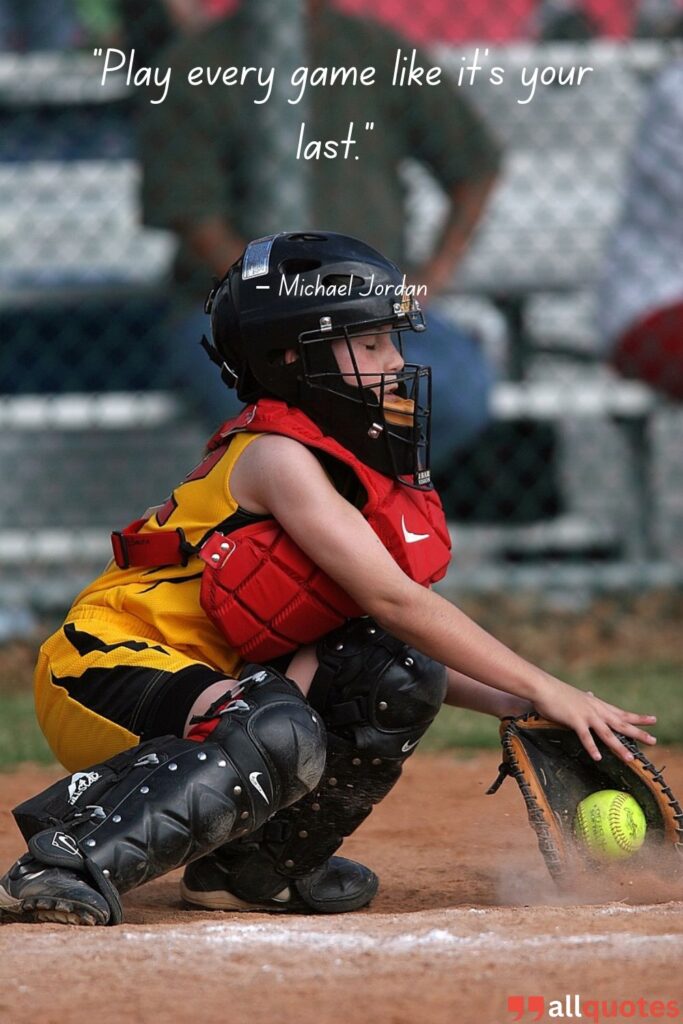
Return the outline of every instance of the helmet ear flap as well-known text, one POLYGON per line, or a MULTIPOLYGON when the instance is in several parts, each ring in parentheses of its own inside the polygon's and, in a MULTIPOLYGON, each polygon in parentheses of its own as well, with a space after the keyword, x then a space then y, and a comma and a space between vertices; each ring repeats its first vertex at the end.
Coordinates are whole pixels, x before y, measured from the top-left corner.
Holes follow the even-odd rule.
MULTIPOLYGON (((200 340, 200 344, 212 362, 221 369, 221 374, 223 377, 222 369, 225 364, 222 356, 215 344, 207 338, 205 333, 200 340)), ((212 314, 215 300, 219 289, 224 279, 214 276, 212 279, 212 285, 210 290, 206 297, 204 304, 204 313, 209 316, 212 314)), ((212 321, 212 336, 213 334, 213 319, 212 321)))
POLYGON ((236 388, 240 399, 250 400, 244 397, 245 377, 249 377, 248 393, 253 393, 255 382, 242 355, 243 342, 240 325, 240 318, 235 295, 235 280, 239 275, 240 260, 230 268, 222 279, 214 278, 213 285, 205 301, 205 311, 211 318, 211 331, 213 344, 203 339, 202 345, 212 361, 221 367, 221 375, 224 382, 229 388, 236 388))
POLYGON ((221 279, 216 276, 214 276, 212 280, 212 286, 205 300, 204 307, 204 314, 211 315, 216 294, 221 283, 221 279))

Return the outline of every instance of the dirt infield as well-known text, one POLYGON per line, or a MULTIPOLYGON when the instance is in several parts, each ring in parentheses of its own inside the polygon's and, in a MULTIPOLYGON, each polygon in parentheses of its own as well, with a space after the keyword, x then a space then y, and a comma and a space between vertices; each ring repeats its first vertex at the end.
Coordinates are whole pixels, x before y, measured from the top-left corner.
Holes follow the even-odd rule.
MULTIPOLYGON (((260 1022, 307 1024, 349 1024, 357 1021, 447 1024, 493 1024, 583 1017, 586 1022, 683 1018, 683 882, 647 877, 595 878, 583 894, 560 898, 550 882, 526 821, 520 794, 510 780, 495 797, 482 797, 496 773, 497 754, 418 756, 408 763, 404 779, 343 851, 370 864, 383 880, 380 893, 370 911, 332 918, 190 912, 180 906, 175 873, 125 897, 126 922, 122 927, 97 929, 9 925, 0 928, 1 1024, 117 1024, 130 1021, 145 1024, 254 1024, 260 1022), (514 1014, 508 1007, 509 996, 542 997, 543 1003, 524 1003, 514 1014)), ((56 778, 55 770, 30 768, 0 777, 1 865, 23 851, 8 808, 56 778)), ((656 764, 665 764, 673 792, 683 793, 683 753, 658 750, 656 764)))

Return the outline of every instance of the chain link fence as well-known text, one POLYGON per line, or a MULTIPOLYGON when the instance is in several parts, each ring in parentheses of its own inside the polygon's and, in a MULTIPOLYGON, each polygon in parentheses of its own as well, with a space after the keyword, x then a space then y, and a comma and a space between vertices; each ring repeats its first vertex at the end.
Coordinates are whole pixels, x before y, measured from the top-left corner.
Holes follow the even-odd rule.
POLYGON ((236 409, 197 342, 208 328, 202 297, 250 238, 274 231, 311 227, 359 235, 403 264, 411 283, 425 283, 428 332, 407 355, 434 366, 434 470, 455 534, 456 557, 448 585, 454 592, 538 589, 573 594, 608 589, 680 586, 683 569, 683 351, 683 74, 678 39, 683 18, 678 1, 503 0, 457 4, 427 0, 417 9, 406 0, 284 0, 238 4, 208 0, 0 2, 0 534, 0 638, 24 629, 33 611, 65 609, 76 590, 108 559, 108 535, 161 500, 197 461, 207 434, 236 409))

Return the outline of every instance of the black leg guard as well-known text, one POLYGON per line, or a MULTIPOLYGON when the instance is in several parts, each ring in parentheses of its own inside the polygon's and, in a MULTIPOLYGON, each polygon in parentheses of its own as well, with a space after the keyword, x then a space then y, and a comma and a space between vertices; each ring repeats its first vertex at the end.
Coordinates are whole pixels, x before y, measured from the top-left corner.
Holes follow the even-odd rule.
MULTIPOLYGON (((252 674, 241 682, 235 698, 221 711, 219 723, 204 744, 169 736, 146 742, 84 772, 78 772, 16 808, 14 813, 39 869, 45 866, 62 868, 87 877, 109 903, 112 924, 122 920, 118 895, 207 853, 226 842, 259 828, 274 812, 296 801, 317 785, 325 763, 325 728, 292 682, 271 670, 249 665, 252 674)), ((10 874, 9 890, 5 885, 5 908, 26 883, 12 882, 10 874)))
POLYGON ((385 797, 399 778, 403 763, 412 753, 442 705, 446 690, 446 668, 384 632, 370 619, 356 620, 326 636, 318 645, 319 666, 308 698, 324 719, 328 733, 327 759, 324 775, 318 787, 307 796, 269 820, 261 831, 214 853, 224 867, 232 892, 244 900, 262 900, 273 896, 286 880, 300 878, 323 864, 370 813, 373 806, 385 797))

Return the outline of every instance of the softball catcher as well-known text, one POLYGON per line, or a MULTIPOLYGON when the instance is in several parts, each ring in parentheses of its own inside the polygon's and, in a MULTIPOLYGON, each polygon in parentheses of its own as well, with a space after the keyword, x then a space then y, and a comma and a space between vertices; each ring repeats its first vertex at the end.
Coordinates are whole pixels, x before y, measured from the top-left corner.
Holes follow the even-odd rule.
POLYGON ((372 870, 333 854, 393 785, 444 700, 503 717, 536 710, 571 730, 589 759, 597 757, 599 741, 623 761, 633 756, 622 740, 656 742, 644 727, 654 721, 576 690, 518 657, 429 587, 444 575, 450 559, 449 532, 429 475, 430 369, 403 361, 400 339, 426 325, 398 267, 357 239, 325 232, 278 234, 252 242, 207 299, 213 339, 203 345, 246 408, 211 437, 204 458, 164 503, 112 536, 114 560, 76 599, 65 623, 42 647, 35 682, 37 716, 52 749, 71 774, 14 810, 29 850, 0 880, 0 912, 14 920, 106 925, 122 921, 121 894, 184 864, 183 897, 194 907, 334 913, 362 908, 374 897, 379 883, 372 870))
POLYGON ((208 299, 215 347, 204 343, 247 405, 244 415, 217 431, 203 460, 162 506, 113 537, 114 564, 78 597, 63 627, 43 645, 36 675, 37 715, 52 748, 72 774, 14 811, 30 849, 0 882, 0 907, 18 919, 100 923, 121 921, 119 894, 188 862, 181 893, 190 904, 225 909, 280 909, 332 913, 356 909, 370 902, 379 885, 373 871, 332 854, 393 785, 444 699, 446 669, 362 616, 362 610, 289 539, 273 516, 244 510, 229 488, 233 469, 243 453, 260 435, 278 433, 311 446, 410 573, 424 584, 442 575, 448 562, 448 537, 438 501, 430 490, 403 488, 398 473, 427 479, 427 405, 413 417, 407 392, 429 377, 420 367, 391 375, 401 416, 391 414, 374 392, 342 379, 330 344, 335 338, 423 328, 422 315, 394 296, 401 279, 397 268, 364 244, 341 236, 282 235, 253 243, 208 299), (265 301, 256 285, 287 278, 288 265, 314 259, 328 276, 375 278, 392 296, 265 301), (283 671, 301 644, 319 641, 309 703, 283 671), (396 529, 403 508, 438 533, 414 558, 396 529), (191 715, 199 696, 216 685, 222 692, 200 716, 191 715), (272 356, 295 338, 301 356, 293 365, 272 356), (232 560, 215 557, 229 543, 232 560), (382 437, 369 436, 370 418, 382 437))

